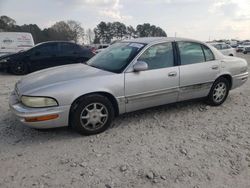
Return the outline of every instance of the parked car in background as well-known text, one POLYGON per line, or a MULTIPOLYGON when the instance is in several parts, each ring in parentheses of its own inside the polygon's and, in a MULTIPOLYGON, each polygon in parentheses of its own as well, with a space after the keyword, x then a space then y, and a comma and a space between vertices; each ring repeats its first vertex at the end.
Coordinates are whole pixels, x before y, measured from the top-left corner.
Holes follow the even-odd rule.
POLYGON ((32 48, 34 45, 34 41, 32 36, 30 33, 18 32, 0 32, 0 57, 4 55, 15 53, 32 48))
POLYGON ((218 50, 224 55, 229 56, 236 56, 236 50, 229 45, 225 43, 208 43, 213 46, 218 50))
POLYGON ((17 75, 21 75, 29 73, 35 71, 55 66, 85 62, 95 55, 90 50, 72 42, 53 41, 51 42, 47 42, 41 43, 30 49, 26 51, 0 57, 0 69, 6 69, 10 72, 17 75))
POLYGON ((246 42, 242 44, 245 44, 243 45, 244 47, 242 51, 245 55, 246 54, 250 52, 250 42, 246 42))
POLYGON ((98 46, 95 52, 96 54, 100 52, 109 47, 109 44, 102 44, 98 45, 98 46))
POLYGON ((217 106, 222 104, 226 99, 230 90, 237 88, 246 82, 248 78, 247 62, 243 59, 235 57, 224 56, 217 50, 204 43, 194 40, 167 37, 169 38, 141 38, 119 42, 111 46, 106 50, 100 53, 95 56, 85 64, 79 64, 49 69, 28 75, 17 82, 9 100, 10 108, 20 121, 29 126, 36 128, 49 128, 60 127, 69 125, 84 135, 90 135, 100 133, 106 130, 110 125, 114 117, 121 114, 160 105, 197 98, 205 98, 210 105, 217 106))
POLYGON ((239 52, 243 52, 245 48, 246 48, 250 47, 250 42, 245 42, 237 46, 236 51, 239 52))
POLYGON ((232 48, 236 48, 238 45, 238 41, 236 40, 229 40, 227 44, 229 44, 232 48))

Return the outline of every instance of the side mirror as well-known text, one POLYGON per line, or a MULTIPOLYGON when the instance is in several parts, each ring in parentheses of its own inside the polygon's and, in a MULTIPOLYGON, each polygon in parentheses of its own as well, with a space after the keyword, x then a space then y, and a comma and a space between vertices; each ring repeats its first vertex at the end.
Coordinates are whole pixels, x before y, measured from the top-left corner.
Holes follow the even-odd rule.
POLYGON ((144 71, 148 69, 148 64, 146 62, 142 61, 138 61, 134 64, 133 68, 135 72, 137 72, 144 71))

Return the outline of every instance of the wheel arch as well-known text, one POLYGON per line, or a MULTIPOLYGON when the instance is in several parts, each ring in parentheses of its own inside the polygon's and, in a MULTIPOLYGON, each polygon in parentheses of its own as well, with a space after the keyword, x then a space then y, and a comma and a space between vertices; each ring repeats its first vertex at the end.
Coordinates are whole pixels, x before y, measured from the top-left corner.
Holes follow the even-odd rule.
POLYGON ((69 126, 71 121, 71 116, 72 112, 76 109, 80 101, 84 99, 83 98, 90 95, 94 95, 96 94, 104 96, 108 98, 112 104, 113 108, 114 106, 115 116, 118 116, 119 115, 119 111, 118 102, 115 97, 111 93, 103 91, 99 91, 97 92, 93 92, 82 95, 76 98, 72 103, 70 108, 69 119, 69 126))
POLYGON ((220 78, 224 78, 228 80, 229 84, 229 90, 231 90, 233 82, 232 76, 230 74, 226 73, 221 75, 216 79, 216 80, 220 78))

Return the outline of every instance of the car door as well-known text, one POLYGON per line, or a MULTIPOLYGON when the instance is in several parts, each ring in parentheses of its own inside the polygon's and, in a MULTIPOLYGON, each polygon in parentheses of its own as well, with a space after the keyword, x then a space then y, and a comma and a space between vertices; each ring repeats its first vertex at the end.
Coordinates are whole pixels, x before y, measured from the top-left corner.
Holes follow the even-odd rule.
POLYGON ((222 53, 227 56, 231 53, 230 52, 229 48, 227 44, 221 44, 222 52, 222 53))
POLYGON ((58 51, 57 44, 55 43, 45 43, 40 45, 39 45, 31 50, 29 55, 28 57, 28 61, 30 62, 32 70, 38 70, 51 67, 56 65, 58 59, 57 58, 57 49, 58 51))
POLYGON ((148 65, 148 70, 139 72, 129 71, 125 73, 125 89, 126 107, 126 111, 128 112, 154 106, 162 105, 168 103, 176 102, 178 97, 179 81, 179 70, 178 66, 175 66, 174 56, 172 43, 168 42, 154 45, 145 50, 142 54, 136 61, 145 61, 148 65))
POLYGON ((70 43, 66 42, 63 42, 59 43, 59 52, 60 50, 59 57, 59 62, 58 62, 60 65, 64 65, 69 64, 76 63, 76 54, 74 52, 74 45, 70 43))
POLYGON ((213 52, 206 46, 202 44, 194 42, 188 42, 182 41, 184 42, 177 42, 178 49, 181 63, 180 70, 180 86, 179 101, 181 101, 196 98, 204 97, 208 95, 211 87, 213 83, 220 71, 220 61, 215 59, 213 52))

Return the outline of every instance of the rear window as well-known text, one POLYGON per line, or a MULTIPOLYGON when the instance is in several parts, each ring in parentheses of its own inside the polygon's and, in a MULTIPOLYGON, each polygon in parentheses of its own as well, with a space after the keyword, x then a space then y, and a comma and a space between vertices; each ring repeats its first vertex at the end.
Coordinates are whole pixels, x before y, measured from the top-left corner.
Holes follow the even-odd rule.
POLYGON ((205 56, 206 61, 213 61, 215 58, 213 53, 207 46, 203 45, 203 48, 205 56))

